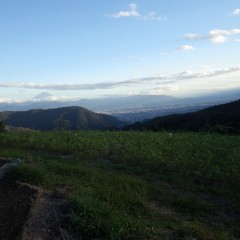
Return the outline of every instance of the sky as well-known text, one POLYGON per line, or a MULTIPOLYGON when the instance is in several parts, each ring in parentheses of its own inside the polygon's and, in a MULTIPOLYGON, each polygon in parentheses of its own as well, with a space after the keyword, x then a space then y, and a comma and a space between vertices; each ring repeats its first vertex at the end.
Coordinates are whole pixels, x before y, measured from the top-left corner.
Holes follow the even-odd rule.
POLYGON ((180 0, 140 0, 136 1, 120 0, 43 0, 39 1, 33 0, 0 0, 0 102, 12 102, 28 100, 43 92, 52 93, 52 99, 59 100, 145 94, 181 96, 195 96, 240 87, 240 0, 180 0))

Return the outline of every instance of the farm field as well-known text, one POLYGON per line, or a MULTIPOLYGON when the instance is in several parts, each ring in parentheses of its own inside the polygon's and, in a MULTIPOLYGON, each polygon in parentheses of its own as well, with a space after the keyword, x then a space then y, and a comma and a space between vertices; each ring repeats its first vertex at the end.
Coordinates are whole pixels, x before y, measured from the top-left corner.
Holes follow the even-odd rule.
POLYGON ((69 235, 74 239, 182 239, 217 240, 240 239, 240 137, 216 134, 183 132, 179 133, 157 132, 142 132, 92 131, 55 131, 51 132, 31 131, 17 132, 0 133, 0 148, 1 156, 14 158, 19 157, 22 161, 22 166, 11 169, 8 178, 31 184, 49 190, 61 189, 65 193, 67 200, 67 206, 64 210, 69 217, 68 226, 69 235))

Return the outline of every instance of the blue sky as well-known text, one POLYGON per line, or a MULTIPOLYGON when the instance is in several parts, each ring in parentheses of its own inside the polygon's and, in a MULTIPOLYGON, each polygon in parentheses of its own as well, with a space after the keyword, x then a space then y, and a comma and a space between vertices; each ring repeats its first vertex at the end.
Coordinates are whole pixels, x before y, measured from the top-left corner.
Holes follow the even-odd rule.
POLYGON ((0 102, 21 101, 32 98, 42 92, 48 92, 55 96, 54 99, 91 98, 113 95, 152 94, 164 94, 176 96, 187 96, 240 87, 240 0, 196 0, 192 1, 186 0, 177 1, 151 0, 131 1, 103 0, 99 1, 65 0, 10 0, 0 2, 0 102))

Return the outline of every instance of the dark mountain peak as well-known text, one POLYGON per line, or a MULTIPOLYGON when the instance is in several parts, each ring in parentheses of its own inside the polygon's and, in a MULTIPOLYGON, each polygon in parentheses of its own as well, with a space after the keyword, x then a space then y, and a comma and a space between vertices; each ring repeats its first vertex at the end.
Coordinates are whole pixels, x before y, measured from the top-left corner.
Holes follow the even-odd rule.
POLYGON ((10 125, 16 127, 21 127, 34 129, 39 130, 75 130, 79 129, 92 130, 100 130, 117 128, 121 127, 125 124, 113 117, 103 114, 98 114, 90 111, 82 107, 72 106, 70 107, 66 107, 50 109, 45 110, 41 109, 34 109, 27 111, 11 112, 6 114, 5 112, 0 113, 0 119, 3 119, 6 125, 10 125))

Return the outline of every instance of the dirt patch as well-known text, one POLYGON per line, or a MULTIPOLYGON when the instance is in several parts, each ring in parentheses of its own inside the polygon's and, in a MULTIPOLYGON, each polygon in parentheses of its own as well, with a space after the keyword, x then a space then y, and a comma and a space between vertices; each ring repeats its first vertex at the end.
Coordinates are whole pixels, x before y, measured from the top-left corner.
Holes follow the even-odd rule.
POLYGON ((56 190, 53 192, 37 188, 30 185, 4 179, 0 181, 0 239, 7 240, 17 240, 15 239, 28 240, 38 239, 45 240, 68 240, 72 238, 68 235, 69 228, 69 218, 66 213, 66 208, 67 198, 63 190, 56 190))
POLYGON ((65 213, 64 209, 66 205, 66 196, 64 192, 56 190, 55 192, 47 191, 42 189, 38 189, 38 192, 36 198, 35 203, 30 212, 29 217, 23 229, 21 237, 22 240, 30 240, 34 239, 49 240, 67 240, 72 239, 68 233, 69 229, 69 219, 65 213))
POLYGON ((33 189, 25 185, 12 181, 6 180, 2 180, 0 183, 0 239, 5 239, 12 240, 17 239, 22 230, 22 228, 26 221, 33 201, 34 201, 36 190, 33 189))

